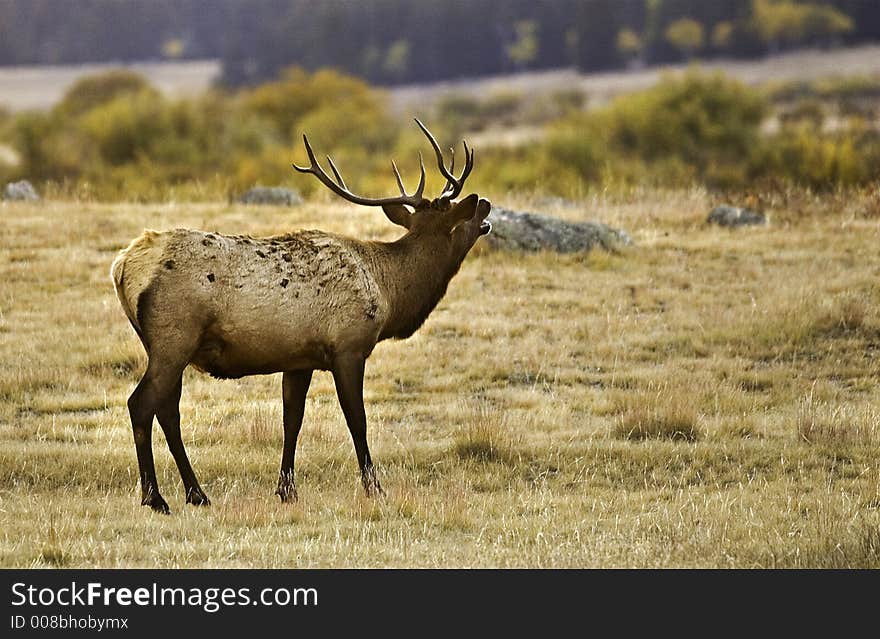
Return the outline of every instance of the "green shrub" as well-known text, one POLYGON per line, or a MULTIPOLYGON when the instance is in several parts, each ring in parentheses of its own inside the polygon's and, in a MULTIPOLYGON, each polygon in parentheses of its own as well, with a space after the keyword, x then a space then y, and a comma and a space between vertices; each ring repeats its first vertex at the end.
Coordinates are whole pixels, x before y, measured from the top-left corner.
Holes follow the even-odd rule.
MULTIPOLYGON (((397 191, 387 160, 397 158, 406 184, 412 189, 417 175, 417 151, 427 152, 423 135, 405 118, 391 118, 384 95, 359 80, 333 71, 306 72, 296 68, 286 71, 278 81, 234 94, 214 90, 194 99, 170 100, 159 94, 138 75, 116 72, 89 77, 75 84, 58 107, 47 113, 0 113, 0 142, 13 161, 0 162, 2 180, 24 177, 40 183, 52 193, 107 200, 143 200, 171 197, 221 198, 257 184, 291 184, 309 194, 321 186, 292 172, 290 161, 305 162, 300 134, 307 131, 318 152, 331 153, 353 189, 373 196, 397 191)), ((819 190, 868 183, 880 177, 880 136, 861 110, 837 108, 836 113, 850 115, 833 133, 817 132, 816 125, 828 106, 819 93, 861 102, 872 84, 862 79, 810 84, 800 103, 788 104, 777 133, 762 132, 761 125, 768 111, 765 94, 724 76, 693 71, 665 77, 652 89, 619 97, 603 108, 585 111, 586 95, 577 88, 536 96, 504 91, 477 98, 465 93, 442 97, 427 118, 442 147, 458 144, 471 131, 522 126, 522 136, 494 136, 487 130, 478 139, 478 166, 467 186, 483 192, 528 191, 578 198, 591 188, 676 187, 700 183, 715 188, 740 188, 752 181, 802 184, 819 190)), ((428 169, 426 193, 437 193, 445 182, 436 171, 428 169)))
POLYGON ((851 125, 840 131, 820 136, 812 123, 799 123, 783 127, 778 133, 764 141, 752 156, 752 174, 757 177, 768 177, 785 178, 794 183, 821 190, 867 183, 880 177, 880 140, 876 131, 863 126, 851 125))
POLYGON ((0 105, 0 139, 4 139, 8 135, 8 131, 13 121, 13 117, 11 112, 6 108, 0 105))
POLYGON ((561 115, 582 110, 586 105, 588 100, 588 96, 586 92, 581 89, 576 87, 565 89, 560 89, 553 91, 550 95, 550 102, 559 110, 561 115))
POLYGON ((607 160, 610 150, 610 141, 607 130, 602 126, 607 119, 606 114, 580 113, 566 118, 554 124, 549 130, 545 144, 548 158, 559 167, 559 171, 572 172, 584 180, 593 181, 599 178, 602 166, 607 160))
POLYGON ((150 93, 145 92, 137 94, 120 96, 91 110, 83 116, 81 126, 87 142, 95 145, 102 160, 108 164, 114 166, 132 162, 141 154, 146 155, 156 139, 167 132, 170 127, 168 115, 164 102, 150 93))
MULTIPOLYGON (((512 126, 534 118, 535 102, 549 102, 545 100, 528 100, 521 92, 510 90, 497 90, 482 99, 463 93, 450 93, 438 99, 430 119, 434 126, 448 130, 455 137, 460 137, 468 133, 499 127, 512 126)), ((541 105, 539 110, 546 110, 546 105, 541 105)))
POLYGON ((598 179, 604 171, 610 171, 625 179, 642 179, 646 171, 673 183, 686 182, 712 174, 723 174, 745 163, 760 137, 760 125, 767 109, 764 99, 758 92, 720 74, 706 75, 695 70, 680 76, 668 75, 654 87, 645 91, 620 97, 603 109, 572 114, 551 126, 547 141, 547 153, 565 170, 573 171, 588 181, 598 179))
POLYGON ((523 110, 524 97, 520 92, 506 90, 493 92, 481 103, 479 111, 482 128, 515 124, 523 110))
POLYGON ((738 81, 730 79, 719 73, 708 75, 695 71, 691 71, 679 77, 667 76, 654 87, 646 91, 619 98, 609 108, 610 143, 620 152, 637 154, 649 161, 671 155, 679 157, 685 162, 699 167, 714 159, 741 160, 759 138, 759 127, 767 111, 766 104, 759 93, 738 81))
POLYGON ((448 130, 454 135, 460 135, 479 128, 481 102, 473 96, 457 93, 451 93, 438 98, 430 118, 438 127, 448 130))
POLYGON ((20 176, 33 180, 58 180, 79 175, 84 166, 89 164, 90 150, 82 145, 75 131, 67 127, 53 115, 41 112, 25 112, 16 117, 12 126, 11 138, 19 159, 18 171, 20 176))
POLYGON ((59 114, 65 117, 75 117, 124 95, 130 95, 148 92, 157 98, 158 94, 144 77, 136 73, 122 69, 91 75, 85 76, 74 83, 67 91, 55 110, 59 114))
POLYGON ((267 83, 242 94, 244 113, 252 113, 264 119, 273 126, 279 141, 289 142, 302 132, 301 120, 309 115, 331 108, 345 108, 350 113, 363 113, 361 120, 365 117, 379 117, 385 114, 385 103, 384 94, 372 88, 361 80, 332 70, 322 70, 310 74, 299 68, 294 67, 285 71, 277 82, 267 83))
POLYGON ((822 102, 815 98, 802 98, 795 103, 793 107, 780 113, 779 117, 781 122, 786 123, 807 122, 815 128, 820 128, 825 120, 825 107, 822 102))

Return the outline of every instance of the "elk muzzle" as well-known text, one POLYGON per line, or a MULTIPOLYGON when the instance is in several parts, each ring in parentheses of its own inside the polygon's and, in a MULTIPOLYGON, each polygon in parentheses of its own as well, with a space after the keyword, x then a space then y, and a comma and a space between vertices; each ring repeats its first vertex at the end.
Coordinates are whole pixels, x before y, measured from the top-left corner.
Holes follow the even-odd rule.
POLYGON ((491 210, 491 203, 485 199, 480 199, 477 208, 475 218, 480 221, 479 232, 482 236, 488 234, 491 230, 491 224, 486 220, 491 210))

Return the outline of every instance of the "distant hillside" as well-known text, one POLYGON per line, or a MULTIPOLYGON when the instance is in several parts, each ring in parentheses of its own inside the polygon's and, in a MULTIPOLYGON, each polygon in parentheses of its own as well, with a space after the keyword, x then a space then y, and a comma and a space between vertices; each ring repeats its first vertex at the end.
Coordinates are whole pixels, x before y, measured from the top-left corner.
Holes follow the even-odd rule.
MULTIPOLYGON (((0 68, 0 106, 16 111, 31 109, 48 109, 58 102, 69 87, 80 77, 105 71, 112 68, 119 68, 118 64, 88 64, 84 65, 10 67, 0 68)), ((174 97, 199 94, 209 88, 219 77, 221 70, 219 61, 213 60, 201 61, 136 63, 124 66, 129 69, 144 76, 150 83, 167 95, 174 97)))
MULTIPOLYGON (((685 69, 688 65, 667 65, 638 70, 586 73, 580 73, 572 69, 503 75, 473 80, 449 81, 399 87, 391 90, 392 106, 399 112, 414 111, 449 94, 469 94, 477 97, 506 92, 529 94, 547 93, 564 89, 579 89, 585 92, 592 104, 603 103, 617 95, 629 93, 650 87, 658 81, 663 73, 685 69)), ((867 45, 830 51, 813 49, 807 49, 770 56, 757 60, 740 60, 722 59, 697 62, 701 69, 722 71, 749 84, 759 84, 772 81, 811 80, 833 76, 871 76, 880 78, 880 45, 867 45)))
MULTIPOLYGON (((580 73, 573 69, 507 74, 478 79, 406 85, 389 89, 392 109, 403 115, 422 110, 443 96, 451 94, 469 94, 478 97, 504 92, 537 93, 576 88, 585 92, 593 104, 604 102, 616 95, 632 92, 653 85, 663 72, 684 68, 682 64, 638 70, 590 73, 580 73)), ((758 60, 714 60, 700 63, 704 69, 719 69, 750 84, 755 84, 773 80, 810 80, 835 75, 880 76, 880 45, 865 45, 829 51, 804 50, 772 56, 758 60)), ((106 70, 115 65, 77 65, 71 66, 19 67, 0 68, 0 106, 16 111, 26 109, 47 109, 54 105, 73 82, 81 76, 106 70)), ((205 91, 219 76, 222 68, 219 61, 206 60, 186 62, 138 63, 126 67, 141 74, 168 96, 187 96, 205 91)))
POLYGON ((397 85, 489 76, 513 72, 568 68, 596 71, 677 63, 691 59, 750 58, 805 47, 833 47, 880 41, 880 3, 864 0, 541 0, 296 0, 3 0, 0 4, 0 66, 47 64, 119 63, 148 60, 220 59, 224 83, 231 85, 254 84, 274 78, 284 68, 296 64, 310 70, 330 66, 377 84, 397 85))

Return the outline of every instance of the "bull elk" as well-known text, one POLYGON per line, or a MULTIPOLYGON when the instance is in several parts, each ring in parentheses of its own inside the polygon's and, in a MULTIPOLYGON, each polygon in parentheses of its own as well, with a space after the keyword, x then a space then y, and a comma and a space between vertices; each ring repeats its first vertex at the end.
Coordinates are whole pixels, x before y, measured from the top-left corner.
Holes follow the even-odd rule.
POLYGON ((380 206, 390 221, 406 229, 405 235, 393 242, 363 241, 311 229, 262 239, 185 229, 158 232, 147 230, 117 256, 110 271, 119 301, 149 356, 146 371, 128 401, 140 475, 142 504, 167 514, 168 506, 158 490, 151 443, 153 416, 157 418, 182 479, 188 504, 210 504, 190 464, 181 438, 179 404, 184 369, 190 365, 219 379, 282 372, 284 439, 277 493, 283 503, 295 500, 294 458, 313 370, 331 370, 342 411, 351 434, 364 488, 368 495, 382 491, 369 453, 363 395, 364 366, 379 340, 408 338, 420 327, 445 293, 448 284, 479 237, 489 232, 490 203, 474 194, 455 202, 473 168, 474 154, 463 141, 465 160, 460 176, 454 174, 454 152, 448 168, 436 139, 420 121, 416 121, 433 148, 445 185, 437 199, 424 198, 425 168, 420 154, 420 180, 413 194, 407 194, 396 165, 391 161, 400 196, 367 199, 351 192, 329 155, 330 178, 316 158, 307 137, 303 136, 309 167, 292 166, 299 172, 311 174, 333 192, 356 205, 380 206))

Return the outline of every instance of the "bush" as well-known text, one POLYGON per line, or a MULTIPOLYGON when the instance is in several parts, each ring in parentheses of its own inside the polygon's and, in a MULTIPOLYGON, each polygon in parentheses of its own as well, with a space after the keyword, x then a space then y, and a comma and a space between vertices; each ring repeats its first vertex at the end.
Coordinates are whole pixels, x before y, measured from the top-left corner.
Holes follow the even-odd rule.
POLYGON ((698 168, 713 159, 742 160, 759 138, 759 127, 767 111, 766 105, 759 93, 738 81, 727 78, 720 73, 706 75, 693 70, 679 77, 668 76, 652 89, 617 99, 608 112, 611 145, 625 153, 635 153, 650 161, 672 154, 698 168))
POLYGON ((781 122, 788 123, 807 122, 816 129, 820 129, 825 119, 825 108, 822 102, 814 98, 803 98, 799 100, 789 109, 780 113, 779 117, 781 122))
POLYGON ((130 95, 148 92, 155 98, 159 95, 143 76, 127 70, 119 69, 97 74, 86 76, 75 82, 67 91, 62 100, 55 109, 57 113, 66 117, 75 117, 124 95, 130 95))
POLYGON ((84 165, 88 165, 88 152, 79 141, 75 132, 66 128, 52 115, 40 112, 26 112, 17 116, 12 127, 11 137, 15 148, 19 156, 18 177, 26 177, 31 180, 56 180, 78 176, 84 165))
POLYGON ((362 113, 361 120, 365 117, 378 118, 385 114, 384 95, 360 80, 332 70, 321 70, 311 75, 300 68, 294 67, 285 71, 279 81, 265 84, 242 94, 244 112, 255 114, 271 124, 274 128, 278 141, 287 142, 298 136, 302 128, 300 121, 309 115, 331 108, 345 108, 350 113, 362 113))
POLYGON ((757 177, 782 177, 794 183, 821 190, 867 183, 880 177, 880 140, 876 131, 859 125, 851 125, 840 131, 825 135, 817 135, 814 124, 801 122, 783 127, 781 131, 765 141, 752 157, 752 174, 757 177))
POLYGON ((329 70, 311 74, 292 68, 278 81, 233 96, 213 90, 195 99, 167 100, 139 76, 126 72, 112 72, 79 80, 51 113, 23 113, 11 118, 11 124, 0 123, 0 133, 10 140, 21 160, 12 173, 4 167, 4 177, 51 181, 61 185, 60 191, 104 199, 155 199, 172 190, 189 193, 205 193, 206 184, 232 193, 265 181, 282 184, 294 177, 289 162, 301 149, 299 134, 306 129, 318 144, 345 161, 350 159, 349 172, 356 179, 373 171, 380 155, 385 163, 388 150, 393 147, 398 134, 388 119, 383 95, 359 80, 329 70))
MULTIPOLYGON (((392 120, 383 95, 356 78, 325 70, 311 74, 293 67, 277 81, 235 94, 211 91, 195 99, 168 100, 137 75, 119 71, 86 78, 73 86, 59 106, 48 113, 0 113, 0 141, 14 148, 4 154, 15 161, 0 162, 3 180, 26 178, 55 193, 102 199, 154 199, 168 196, 221 198, 261 183, 296 186, 307 194, 321 187, 313 180, 302 180, 290 169, 290 161, 305 162, 300 133, 307 131, 317 151, 332 154, 352 188, 367 194, 393 193, 396 189, 387 159, 395 156, 410 189, 417 174, 416 151, 426 151, 424 136, 406 119, 392 120)), ((828 105, 816 101, 826 94, 835 99, 865 100, 873 85, 863 78, 777 89, 790 100, 779 131, 771 136, 760 129, 768 107, 763 94, 725 76, 694 71, 666 76, 650 90, 620 97, 603 108, 585 111, 586 94, 576 88, 537 96, 506 92, 477 97, 452 93, 439 101, 428 122, 444 148, 460 142, 467 132, 524 125, 522 137, 481 134, 478 144, 479 167, 469 182, 470 189, 536 191, 577 198, 594 184, 613 189, 635 185, 674 187, 700 182, 711 187, 738 188, 754 180, 797 183, 820 189, 863 184, 880 177, 880 136, 861 111, 851 108, 853 116, 832 133, 817 133, 815 125, 828 105), (793 95, 808 96, 792 104, 793 95)), ((426 193, 439 192, 444 182, 436 171, 428 171, 426 193)))
POLYGON ((574 171, 586 180, 595 180, 609 170, 625 180, 642 179, 647 171, 674 183, 724 173, 724 168, 743 166, 761 137, 759 128, 767 109, 764 98, 755 90, 720 74, 706 75, 694 70, 680 76, 668 75, 654 87, 645 91, 620 97, 603 109, 569 115, 551 127, 547 142, 548 153, 560 166, 560 170, 574 171))
POLYGON ((448 130, 454 135, 459 135, 482 128, 480 115, 481 105, 478 99, 469 95, 457 93, 452 93, 442 96, 436 103, 431 118, 440 127, 448 130))
POLYGON ((137 94, 121 96, 91 110, 83 117, 81 126, 88 143, 94 144, 102 161, 110 165, 115 166, 132 162, 140 155, 149 155, 150 148, 170 129, 168 113, 163 100, 158 99, 152 94, 145 92, 137 94))

